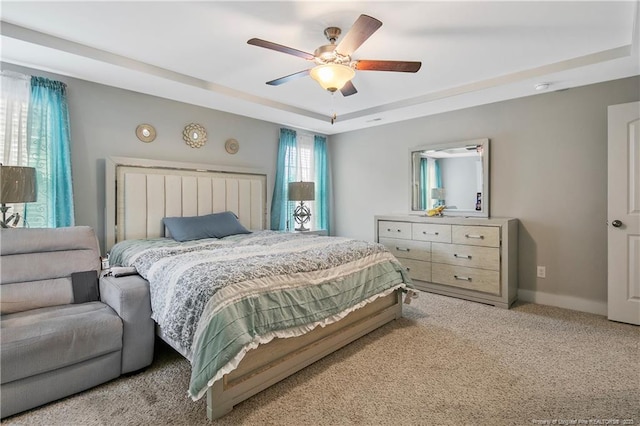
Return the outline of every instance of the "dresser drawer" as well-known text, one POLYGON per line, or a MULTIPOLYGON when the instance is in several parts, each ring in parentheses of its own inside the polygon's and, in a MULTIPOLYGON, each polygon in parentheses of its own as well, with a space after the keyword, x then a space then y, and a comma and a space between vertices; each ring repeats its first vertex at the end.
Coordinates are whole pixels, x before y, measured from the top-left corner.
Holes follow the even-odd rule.
POLYGON ((500 295, 500 273, 496 271, 437 263, 432 263, 432 282, 442 284, 463 288, 496 295, 500 295))
POLYGON ((407 222, 383 221, 378 222, 378 235, 380 239, 384 237, 388 238, 407 239, 407 240, 411 239, 411 223, 407 222))
POLYGON ((383 244, 395 257, 402 259, 411 259, 427 261, 431 261, 431 243, 418 241, 397 239, 393 238, 379 238, 379 242, 383 244))
POLYGON ((451 225, 432 224, 422 223, 412 223, 412 236, 413 240, 451 243, 451 225))
POLYGON ((411 279, 413 279, 427 282, 431 281, 431 269, 432 265, 431 262, 422 261, 410 259, 399 259, 400 262, 407 270, 411 279))
POLYGON ((465 244, 490 247, 500 247, 500 228, 495 226, 481 226, 459 225, 452 225, 452 242, 458 244, 465 244))
POLYGON ((454 244, 432 243, 431 252, 431 258, 433 262, 477 268, 498 271, 500 270, 500 255, 499 248, 454 244))

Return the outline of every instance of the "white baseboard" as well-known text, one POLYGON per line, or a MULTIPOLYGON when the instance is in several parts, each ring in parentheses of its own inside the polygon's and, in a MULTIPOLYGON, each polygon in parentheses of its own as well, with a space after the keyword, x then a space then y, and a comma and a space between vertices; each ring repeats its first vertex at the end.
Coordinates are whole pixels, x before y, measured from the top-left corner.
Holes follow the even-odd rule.
POLYGON ((568 309, 600 315, 607 316, 607 303, 576 297, 563 295, 559 295, 530 290, 518 289, 518 299, 524 301, 539 304, 553 306, 568 309))

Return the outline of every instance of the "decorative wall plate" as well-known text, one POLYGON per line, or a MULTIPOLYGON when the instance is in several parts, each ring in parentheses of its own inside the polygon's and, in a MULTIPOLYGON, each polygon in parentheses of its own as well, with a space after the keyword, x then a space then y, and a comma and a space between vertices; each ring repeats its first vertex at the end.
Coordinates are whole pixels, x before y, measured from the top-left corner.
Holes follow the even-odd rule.
POLYGON ((235 154, 238 152, 239 148, 239 144, 237 140, 235 139, 228 139, 225 143, 225 150, 230 154, 235 154))
POLYGON ((204 127, 199 124, 191 123, 184 127, 183 138, 186 144, 193 148, 199 148, 203 146, 207 141, 207 133, 204 127))
POLYGON ((156 137, 156 130, 152 125, 148 124, 139 124, 136 129, 136 134, 139 140, 143 142, 148 143, 152 142, 156 137))

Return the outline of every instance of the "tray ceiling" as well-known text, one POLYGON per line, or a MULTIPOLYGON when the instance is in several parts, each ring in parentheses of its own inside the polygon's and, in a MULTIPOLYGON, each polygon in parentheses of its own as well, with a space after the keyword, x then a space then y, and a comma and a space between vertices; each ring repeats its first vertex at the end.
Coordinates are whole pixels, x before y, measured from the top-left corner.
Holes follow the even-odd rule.
POLYGON ((326 134, 339 133, 456 109, 540 93, 533 88, 539 82, 549 83, 548 92, 640 74, 637 39, 638 1, 613 2, 521 2, 452 1, 448 2, 302 2, 95 2, 2 2, 1 62, 11 63, 326 134), (324 28, 337 25, 345 33, 361 13, 380 19, 384 24, 353 54, 354 59, 421 60, 423 66, 417 74, 357 71, 353 81, 359 93, 348 97, 324 91, 310 76, 278 86, 268 86, 265 82, 309 68, 314 64, 293 56, 246 44, 253 36, 311 53, 326 42, 324 28), (329 122, 333 113, 337 114, 335 125, 329 122))

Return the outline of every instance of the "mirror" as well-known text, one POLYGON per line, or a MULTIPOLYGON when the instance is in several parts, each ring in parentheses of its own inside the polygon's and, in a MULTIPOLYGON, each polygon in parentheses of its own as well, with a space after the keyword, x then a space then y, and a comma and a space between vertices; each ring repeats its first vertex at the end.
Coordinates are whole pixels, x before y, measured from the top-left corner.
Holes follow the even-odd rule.
POLYGON ((410 192, 411 196, 410 205, 410 212, 415 213, 425 214, 428 210, 445 204, 443 214, 447 216, 468 216, 489 217, 489 139, 478 139, 474 140, 419 146, 410 149, 410 192))

